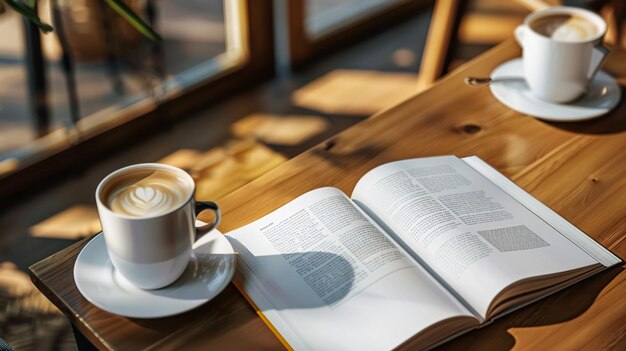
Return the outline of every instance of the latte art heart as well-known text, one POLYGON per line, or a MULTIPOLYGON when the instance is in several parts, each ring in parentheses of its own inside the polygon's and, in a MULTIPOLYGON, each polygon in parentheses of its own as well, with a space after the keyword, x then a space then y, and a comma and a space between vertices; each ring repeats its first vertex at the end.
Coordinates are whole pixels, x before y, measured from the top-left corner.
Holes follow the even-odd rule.
POLYGON ((129 193, 127 196, 128 198, 122 200, 127 202, 130 206, 132 205, 133 207, 148 210, 155 208, 159 206, 168 200, 166 196, 157 186, 137 186, 137 187, 129 189, 129 193))
POLYGON ((182 185, 179 180, 172 175, 162 172, 154 172, 147 174, 130 175, 125 179, 114 186, 107 198, 108 207, 114 212, 130 216, 142 217, 145 216, 152 216, 166 213, 177 208, 187 199, 189 191, 188 187, 182 185))
MULTIPOLYGON (((171 200, 157 185, 152 185, 154 186, 129 188, 126 193, 118 195, 120 201, 122 201, 127 212, 143 212, 157 210, 161 207, 169 207, 171 200)), ((142 215, 146 213, 138 213, 142 215)))
POLYGON ((148 187, 136 186, 131 194, 135 201, 144 203, 148 204, 154 202, 155 198, 162 197, 162 196, 159 190, 149 186, 148 187))

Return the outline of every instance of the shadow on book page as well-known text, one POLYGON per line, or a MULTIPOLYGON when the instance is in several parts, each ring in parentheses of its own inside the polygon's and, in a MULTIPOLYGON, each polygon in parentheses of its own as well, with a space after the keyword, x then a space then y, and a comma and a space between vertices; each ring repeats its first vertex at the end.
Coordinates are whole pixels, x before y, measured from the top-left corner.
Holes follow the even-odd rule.
POLYGON ((271 302, 272 309, 280 310, 325 307, 336 308, 367 287, 364 281, 370 274, 365 268, 339 255, 330 252, 316 251, 307 251, 273 255, 260 255, 254 257, 255 274, 252 276, 249 269, 245 269, 245 263, 240 260, 241 272, 244 276, 239 275, 239 280, 245 285, 245 289, 259 291, 271 302))

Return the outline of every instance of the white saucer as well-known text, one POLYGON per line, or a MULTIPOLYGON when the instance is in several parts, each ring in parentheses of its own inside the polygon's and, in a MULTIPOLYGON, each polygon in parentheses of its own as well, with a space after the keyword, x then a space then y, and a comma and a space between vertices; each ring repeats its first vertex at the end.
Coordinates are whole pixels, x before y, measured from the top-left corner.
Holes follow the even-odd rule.
POLYGON ((200 239, 194 246, 194 256, 182 276, 170 286, 155 290, 142 290, 132 285, 114 269, 108 255, 102 233, 93 238, 81 251, 74 266, 74 278, 79 291, 89 302, 106 311, 123 316, 137 318, 156 318, 174 315, 190 310, 207 302, 220 293, 230 282, 234 274, 236 263, 236 255, 229 241, 218 230, 214 230, 200 239))
POLYGON ((513 110, 545 120, 559 122, 589 120, 606 114, 619 103, 621 96, 621 88, 611 76, 605 72, 599 71, 591 83, 589 92, 583 97, 573 102, 565 104, 550 103, 538 99, 531 93, 526 83, 523 79, 523 69, 521 57, 506 62, 497 67, 491 74, 491 78, 506 77, 520 77, 520 80, 513 80, 496 83, 490 85, 491 92, 499 101, 513 110))

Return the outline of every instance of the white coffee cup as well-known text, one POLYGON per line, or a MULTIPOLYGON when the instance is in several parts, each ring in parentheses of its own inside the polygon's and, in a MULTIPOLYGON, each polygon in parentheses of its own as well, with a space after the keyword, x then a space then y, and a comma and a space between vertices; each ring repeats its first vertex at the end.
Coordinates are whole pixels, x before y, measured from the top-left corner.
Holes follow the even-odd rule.
POLYGON ((523 51, 523 63, 524 75, 532 93, 539 99, 550 102, 561 103, 573 101, 586 93, 591 82, 597 71, 609 52, 607 48, 602 45, 602 41, 607 29, 606 23, 599 15, 587 10, 570 7, 550 7, 532 13, 526 17, 524 24, 517 27, 515 31, 515 36, 523 51), (547 36, 536 31, 532 26, 539 20, 545 20, 549 16, 568 15, 588 21, 598 30, 594 33, 582 38, 569 38, 565 40, 547 36))
MULTIPOLYGON (((132 165, 115 171, 104 178, 98 186, 95 193, 99 216, 103 231, 107 250, 112 263, 116 270, 131 283, 142 289, 157 289, 171 284, 182 275, 192 255, 192 244, 201 236, 216 227, 220 220, 220 210, 214 202, 194 202, 195 183, 191 176, 181 169, 163 164, 147 163, 132 165), (131 215, 114 211, 109 203, 110 189, 126 177, 144 171, 162 173, 176 177, 175 188, 179 201, 167 203, 167 207, 163 207, 153 214, 150 208, 144 209, 145 213, 131 215), (196 215, 207 208, 216 214, 213 223, 198 227, 194 226, 196 215)), ((150 193, 154 199, 154 189, 150 193)), ((150 187, 146 186, 142 191, 150 187)), ((163 190, 168 191, 166 186, 163 190)))

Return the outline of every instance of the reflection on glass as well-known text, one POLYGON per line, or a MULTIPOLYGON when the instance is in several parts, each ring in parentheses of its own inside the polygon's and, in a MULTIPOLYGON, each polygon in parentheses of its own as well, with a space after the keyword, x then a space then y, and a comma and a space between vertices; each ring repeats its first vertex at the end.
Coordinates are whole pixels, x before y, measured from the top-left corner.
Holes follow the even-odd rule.
POLYGON ((337 28, 345 26, 355 21, 384 9, 401 3, 408 2, 407 0, 306 0, 306 29, 311 37, 318 37, 337 28))
MULTIPOLYGON (((24 63, 25 58, 21 19, 12 11, 8 10, 0 15, 0 32, 2 36, 0 43, 0 155, 14 150, 36 138, 36 134, 26 101, 27 97, 27 78, 24 63)), ((9 158, 1 156, 0 161, 9 158)))

